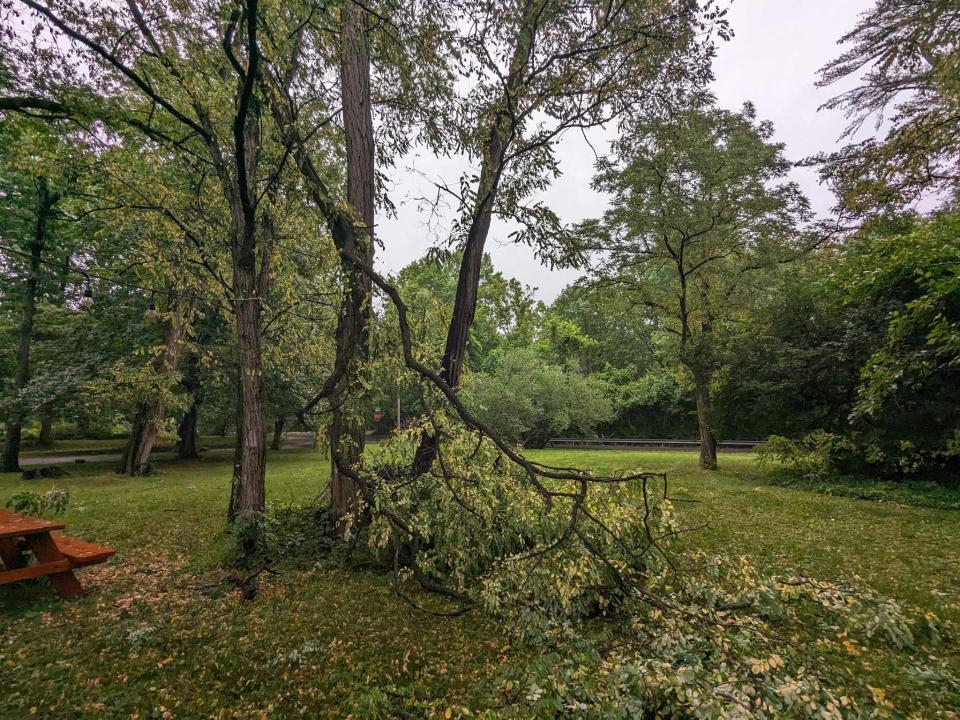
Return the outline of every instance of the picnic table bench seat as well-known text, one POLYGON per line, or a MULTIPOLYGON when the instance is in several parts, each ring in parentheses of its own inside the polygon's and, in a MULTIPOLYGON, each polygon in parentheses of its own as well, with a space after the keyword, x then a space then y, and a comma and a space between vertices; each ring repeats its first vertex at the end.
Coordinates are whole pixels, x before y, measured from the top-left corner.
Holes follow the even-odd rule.
POLYGON ((28 579, 47 576, 59 594, 67 598, 80 597, 84 591, 73 573, 73 569, 104 562, 114 554, 114 549, 62 534, 63 524, 17 514, 0 508, 0 586, 28 579), (24 551, 30 551, 36 560, 36 564, 28 565, 24 551))
POLYGON ((112 548, 95 544, 76 537, 68 536, 58 532, 53 532, 52 536, 60 552, 76 567, 84 567, 104 562, 116 553, 112 548))

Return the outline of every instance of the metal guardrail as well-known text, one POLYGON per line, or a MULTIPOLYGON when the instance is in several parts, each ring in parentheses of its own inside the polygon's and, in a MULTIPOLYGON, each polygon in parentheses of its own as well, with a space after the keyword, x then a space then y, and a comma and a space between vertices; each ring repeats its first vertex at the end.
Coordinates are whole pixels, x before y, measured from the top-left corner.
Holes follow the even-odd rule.
MULTIPOLYGON (((620 447, 665 448, 699 448, 700 444, 699 440, 657 439, 636 438, 552 438, 547 442, 547 447, 615 448, 620 447)), ((718 442, 718 447, 722 449, 751 449, 764 442, 755 440, 731 440, 718 442)))

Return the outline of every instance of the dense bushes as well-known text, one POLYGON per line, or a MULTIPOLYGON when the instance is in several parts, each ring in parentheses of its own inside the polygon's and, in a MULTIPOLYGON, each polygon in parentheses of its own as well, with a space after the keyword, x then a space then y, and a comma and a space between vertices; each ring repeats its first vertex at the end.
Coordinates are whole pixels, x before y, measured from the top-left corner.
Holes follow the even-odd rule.
POLYGON ((756 449, 760 463, 778 462, 790 468, 806 479, 818 481, 846 475, 877 477, 900 480, 913 478, 923 473, 925 477, 956 479, 956 472, 960 467, 960 431, 955 431, 954 437, 946 442, 942 449, 926 450, 919 448, 909 441, 903 440, 894 445, 872 442, 855 433, 848 435, 831 434, 821 430, 806 434, 797 439, 774 435, 756 449))
POLYGON ((479 418, 506 440, 530 447, 543 447, 550 438, 567 434, 591 436, 599 424, 610 418, 611 412, 610 404, 597 383, 576 373, 546 362, 531 349, 513 349, 498 355, 494 371, 487 373, 478 373, 469 378, 464 389, 464 398, 479 418))
MULTIPOLYGON (((762 383, 781 392, 772 404, 780 409, 782 429, 797 440, 772 437, 765 452, 797 466, 802 474, 819 479, 834 473, 901 479, 917 477, 955 477, 960 467, 960 295, 960 215, 946 214, 926 221, 906 219, 877 223, 850 240, 837 258, 835 271, 822 283, 809 317, 824 316, 832 298, 841 314, 831 324, 837 329, 824 335, 814 331, 803 332, 802 314, 794 311, 785 325, 770 324, 772 352, 755 355, 772 361, 763 370, 760 359, 738 361, 731 385, 742 388, 762 383), (835 398, 829 415, 789 412, 789 404, 805 394, 796 392, 812 380, 821 382, 808 397, 812 409, 819 404, 814 397, 835 398), (791 332, 800 332, 801 347, 780 341, 791 332)), ((771 401, 760 399, 759 407, 769 406, 771 401)))

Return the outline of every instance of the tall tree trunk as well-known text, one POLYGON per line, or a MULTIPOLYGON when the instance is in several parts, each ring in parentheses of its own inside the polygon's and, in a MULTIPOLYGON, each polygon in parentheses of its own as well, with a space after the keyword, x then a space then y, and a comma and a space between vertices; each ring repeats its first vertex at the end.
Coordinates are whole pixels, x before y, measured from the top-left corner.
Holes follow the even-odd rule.
POLYGON ((120 460, 116 469, 116 473, 134 477, 149 473, 149 460, 157 435, 157 412, 163 413, 160 404, 143 403, 139 406, 131 424, 131 429, 120 460))
MULTIPOLYGON (((247 298, 237 301, 236 320, 239 353, 238 382, 237 433, 231 505, 228 515, 231 520, 241 513, 262 513, 265 509, 265 475, 267 428, 262 365, 261 336, 261 313, 259 299, 248 295, 255 288, 252 280, 248 285, 240 282, 239 295, 247 298)), ((242 267, 239 274, 247 274, 242 267)))
POLYGON ((182 384, 191 397, 191 403, 189 407, 184 413, 178 426, 177 460, 194 459, 199 457, 197 446, 199 411, 202 399, 199 376, 199 358, 196 352, 192 352, 188 355, 182 384))
MULTIPOLYGON (((338 520, 353 513, 357 505, 357 490, 354 481, 340 469, 354 467, 361 459, 364 449, 366 423, 358 390, 362 389, 361 374, 369 353, 369 332, 372 288, 371 281, 357 262, 345 262, 343 267, 346 284, 338 320, 335 374, 338 379, 330 396, 333 409, 330 428, 330 440, 333 459, 330 482, 332 512, 338 520)), ((344 251, 365 265, 372 264, 374 248, 375 196, 375 152, 371 106, 369 49, 366 32, 366 12, 359 4, 348 2, 341 9, 342 27, 341 81, 347 167, 347 198, 355 216, 342 241, 344 251)), ((343 530, 344 524, 338 522, 337 527, 343 530)))
POLYGON ((197 439, 199 414, 199 404, 194 400, 182 417, 177 430, 178 435, 177 452, 176 456, 178 460, 194 459, 199 458, 197 439))
MULTIPOLYGON (((129 437, 117 469, 117 473, 132 476, 139 476, 148 472, 150 456, 156 441, 160 425, 165 417, 165 406, 158 398, 140 404, 134 417, 129 437)), ((153 363, 153 370, 159 376, 167 376, 175 372, 183 349, 184 338, 192 305, 181 294, 172 299, 173 316, 166 321, 162 348, 153 363)))
MULTIPOLYGON (((231 212, 231 252, 233 263, 232 285, 238 352, 238 393, 236 450, 228 517, 232 522, 241 516, 260 516, 265 510, 265 482, 267 437, 268 433, 262 359, 262 325, 263 305, 268 299, 271 254, 275 238, 273 222, 269 207, 272 197, 270 187, 265 195, 259 195, 258 165, 261 133, 260 100, 255 94, 256 79, 260 73, 260 53, 257 41, 257 1, 248 0, 245 12, 247 67, 238 77, 237 107, 233 122, 234 170, 232 183, 226 175, 223 180, 231 212)), ((254 553, 258 532, 244 537, 242 552, 249 557, 254 553)))
POLYGON ((40 447, 47 448, 53 447, 55 440, 53 428, 54 417, 48 412, 42 412, 40 419, 40 431, 38 443, 40 447))
POLYGON ((238 253, 234 265, 235 318, 238 343, 238 389, 236 419, 237 433, 230 505, 228 509, 228 518, 231 522, 240 514, 259 514, 265 511, 265 480, 268 427, 266 409, 262 356, 262 301, 266 300, 269 277, 270 250, 274 240, 272 219, 268 210, 261 213, 259 231, 263 239, 263 254, 258 272, 254 249, 255 245, 251 236, 241 241, 244 250, 238 253))
POLYGON ((718 469, 717 450, 717 442, 711 426, 712 409, 709 386, 709 378, 701 372, 694 372, 697 415, 700 439, 700 456, 699 463, 700 469, 709 470, 714 470, 718 469))
POLYGON ((278 415, 275 419, 272 442, 271 443, 271 450, 278 451, 282 449, 283 437, 283 433, 286 422, 286 418, 282 415, 278 415))
MULTIPOLYGON (((473 324, 478 296, 479 283, 485 246, 491 224, 493 211, 501 177, 505 169, 505 159, 514 131, 513 99, 525 82, 525 73, 536 36, 536 19, 541 9, 539 0, 528 0, 516 39, 502 102, 493 117, 484 146, 484 150, 474 209, 463 252, 452 316, 448 329, 440 374, 450 387, 455 388, 460 384, 470 330, 473 324)), ((424 433, 420 439, 411 468, 412 474, 417 475, 428 471, 436 459, 438 438, 431 433, 424 433)))
MULTIPOLYGON (((58 194, 50 192, 47 179, 42 176, 35 181, 36 194, 34 235, 29 245, 30 254, 29 271, 24 287, 23 305, 19 330, 13 389, 17 395, 27 386, 30 376, 30 356, 35 312, 38 295, 43 251, 47 237, 47 224, 53 208, 59 198, 58 194)), ((22 437, 22 426, 26 415, 20 399, 16 396, 6 423, 6 435, 3 455, 2 472, 15 472, 19 470, 19 455, 22 437)))

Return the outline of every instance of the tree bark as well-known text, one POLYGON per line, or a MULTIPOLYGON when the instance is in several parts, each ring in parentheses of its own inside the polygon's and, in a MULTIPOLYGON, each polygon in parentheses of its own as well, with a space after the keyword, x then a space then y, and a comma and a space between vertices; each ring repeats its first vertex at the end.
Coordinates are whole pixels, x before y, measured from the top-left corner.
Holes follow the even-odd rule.
MULTIPOLYGON (((529 1, 526 5, 514 48, 502 103, 494 115, 485 144, 475 205, 462 256, 452 316, 448 329, 439 375, 454 389, 460 384, 468 339, 474 319, 485 245, 491 224, 494 205, 505 163, 506 154, 513 136, 515 119, 511 107, 514 98, 525 83, 525 72, 536 36, 536 18, 539 11, 539 2, 529 1)), ((411 468, 412 474, 417 475, 427 472, 436 460, 438 440, 434 434, 424 433, 420 439, 411 468)))
MULTIPOLYGON (((156 441, 160 425, 163 421, 165 414, 165 404, 157 398, 140 404, 134 417, 129 437, 117 469, 117 473, 132 476, 139 476, 148 472, 150 456, 156 441)), ((166 376, 175 372, 181 355, 190 312, 190 304, 184 305, 185 301, 182 295, 178 295, 172 301, 173 316, 165 322, 163 346, 153 362, 153 371, 160 376, 166 376)))
POLYGON ((182 417, 178 427, 177 459, 181 460, 198 458, 197 441, 199 414, 199 410, 202 400, 199 378, 199 358, 195 352, 190 352, 186 362, 186 366, 182 383, 184 387, 191 396, 191 404, 182 417))
POLYGON ((54 419, 49 413, 43 413, 40 418, 40 431, 38 443, 40 447, 47 448, 53 447, 55 440, 53 428, 54 419))
MULTIPOLYGON (((237 435, 228 519, 232 522, 240 516, 259 516, 265 511, 265 481, 267 438, 268 433, 262 359, 262 314, 270 283, 270 264, 275 235, 270 209, 271 191, 258 198, 258 165, 260 145, 260 100, 254 94, 261 59, 257 38, 257 1, 249 0, 245 11, 247 67, 238 77, 237 107, 233 122, 234 166, 231 177, 221 169, 225 191, 231 211, 231 253, 233 264, 232 290, 238 348, 238 382, 237 435)), ((253 554, 257 539, 252 535, 244 538, 243 553, 253 554)))
POLYGON ((119 463, 116 470, 117 473, 134 477, 149 473, 149 460, 157 434, 156 411, 161 409, 158 404, 145 404, 139 406, 131 424, 131 430, 119 463))
MULTIPOLYGON (((232 487, 232 501, 228 516, 232 521, 240 513, 262 513, 265 509, 265 477, 267 429, 262 366, 261 337, 261 312, 258 298, 252 297, 237 302, 236 317, 239 352, 237 424, 237 440, 232 487)), ((238 294, 243 295, 252 291, 252 283, 239 283, 241 288, 238 294)), ((241 267, 237 273, 245 277, 248 271, 241 267)))
POLYGON ((278 451, 282 449, 283 439, 283 433, 286 421, 286 416, 280 415, 275 418, 273 432, 273 436, 271 444, 271 450, 278 451))
POLYGON ((709 378, 700 372, 694 372, 694 376, 698 425, 700 438, 700 451, 699 468, 705 470, 714 470, 718 469, 717 448, 717 442, 711 426, 712 409, 709 386, 709 378))
POLYGON ((347 167, 347 198, 355 214, 350 227, 343 227, 342 245, 348 256, 358 259, 360 263, 347 261, 343 265, 346 284, 336 331, 337 343, 334 374, 338 379, 331 394, 332 414, 330 429, 330 443, 333 460, 330 480, 331 506, 339 531, 346 528, 339 520, 353 513, 358 505, 357 489, 353 480, 341 471, 340 467, 353 467, 361 460, 364 449, 366 424, 362 406, 358 399, 364 362, 368 359, 372 287, 371 281, 362 266, 372 264, 374 249, 375 195, 375 152, 371 106, 369 49, 366 32, 366 12, 357 3, 344 3, 341 11, 342 27, 341 84, 347 167))
MULTIPOLYGON (((263 241, 263 251, 258 272, 255 251, 255 239, 245 233, 241 241, 242 251, 237 252, 234 267, 235 318, 238 341, 238 396, 236 418, 237 433, 230 505, 228 509, 228 521, 233 522, 239 514, 262 514, 265 509, 265 480, 268 427, 262 366, 262 301, 266 299, 269 276, 270 251, 275 236, 271 214, 264 209, 259 220, 259 231, 263 241)), ((253 216, 240 217, 241 223, 253 222, 253 216)))
POLYGON ((30 358, 34 319, 39 289, 43 250, 47 239, 47 223, 59 198, 58 194, 50 192, 47 179, 40 176, 35 183, 36 191, 35 220, 34 233, 29 246, 30 253, 29 270, 24 289, 24 298, 18 337, 17 356, 13 387, 16 394, 7 422, 2 468, 3 472, 15 472, 19 470, 19 455, 22 438, 22 427, 26 415, 18 394, 28 385, 30 374, 30 358))
POLYGON ((182 417, 178 427, 177 459, 182 460, 199 458, 197 439, 198 431, 199 409, 199 404, 194 400, 182 417))

